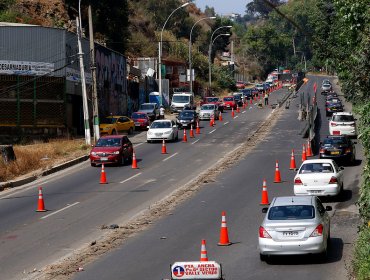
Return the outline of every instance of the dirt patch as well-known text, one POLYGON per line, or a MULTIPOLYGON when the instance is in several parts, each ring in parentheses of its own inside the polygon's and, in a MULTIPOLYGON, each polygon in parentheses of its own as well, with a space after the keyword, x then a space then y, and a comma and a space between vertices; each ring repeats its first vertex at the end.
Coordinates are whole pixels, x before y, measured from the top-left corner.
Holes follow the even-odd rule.
POLYGON ((111 250, 120 246, 129 238, 147 229, 154 223, 164 216, 171 214, 175 207, 192 197, 205 185, 209 182, 215 181, 217 176, 237 163, 248 155, 268 134, 282 114, 283 110, 282 108, 274 110, 267 120, 262 123, 254 133, 246 138, 244 142, 219 161, 213 166, 202 173, 192 181, 177 190, 162 200, 154 204, 146 211, 134 219, 116 229, 110 229, 106 226, 102 226, 102 230, 108 231, 101 240, 94 241, 89 245, 75 252, 66 258, 55 264, 50 265, 38 272, 34 273, 37 279, 50 280, 62 280, 71 279, 72 275, 88 264, 92 262, 111 250))

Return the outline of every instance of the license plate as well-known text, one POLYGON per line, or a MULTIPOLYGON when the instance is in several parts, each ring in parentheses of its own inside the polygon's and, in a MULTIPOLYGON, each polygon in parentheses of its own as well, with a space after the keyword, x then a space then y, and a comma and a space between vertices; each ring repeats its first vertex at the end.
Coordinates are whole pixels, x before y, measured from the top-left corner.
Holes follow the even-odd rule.
POLYGON ((312 191, 308 191, 313 194, 318 194, 322 192, 321 190, 310 190, 312 191))
POLYGON ((135 126, 141 126, 141 123, 139 122, 135 122, 135 126))
POLYGON ((108 161, 108 157, 101 157, 100 160, 103 161, 108 161))
POLYGON ((298 231, 286 231, 288 232, 283 232, 283 236, 292 237, 298 236, 298 231))
POLYGON ((338 155, 341 153, 338 151, 333 151, 332 150, 331 155, 338 155))

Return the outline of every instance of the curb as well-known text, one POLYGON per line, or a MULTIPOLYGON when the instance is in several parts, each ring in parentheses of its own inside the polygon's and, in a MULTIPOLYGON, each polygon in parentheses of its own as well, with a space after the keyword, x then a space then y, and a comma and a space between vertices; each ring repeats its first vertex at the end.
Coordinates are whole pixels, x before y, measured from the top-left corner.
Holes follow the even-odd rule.
POLYGON ((33 175, 22 179, 9 181, 7 182, 0 182, 0 191, 2 191, 7 188, 12 188, 27 184, 34 181, 40 177, 46 176, 59 171, 67 168, 74 165, 87 160, 90 157, 87 155, 80 157, 61 164, 54 166, 49 169, 42 172, 41 174, 37 175, 33 175))

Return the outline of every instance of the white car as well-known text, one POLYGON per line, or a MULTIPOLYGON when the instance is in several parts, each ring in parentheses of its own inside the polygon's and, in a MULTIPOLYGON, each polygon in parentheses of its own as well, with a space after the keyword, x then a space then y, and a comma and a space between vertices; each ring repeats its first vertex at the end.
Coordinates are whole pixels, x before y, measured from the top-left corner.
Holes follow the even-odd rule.
POLYGON ((259 243, 260 257, 261 261, 265 261, 271 255, 291 255, 314 254, 319 254, 322 258, 326 257, 329 241, 330 243, 330 219, 327 211, 333 210, 331 206, 324 207, 319 199, 315 196, 291 196, 289 197, 277 197, 273 199, 269 208, 263 208, 262 212, 267 213, 259 229, 259 243))
POLYGON ((214 104, 204 104, 200 107, 199 116, 199 120, 210 120, 213 116, 215 120, 219 120, 219 113, 218 106, 214 104))
POLYGON ((337 113, 333 113, 333 114, 329 122, 329 131, 330 135, 346 135, 356 137, 357 135, 356 120, 350 112, 339 112, 337 113))
POLYGON ((178 128, 176 124, 173 120, 156 120, 148 127, 147 136, 147 142, 150 143, 154 141, 158 141, 167 140, 177 141, 178 139, 178 128))
POLYGON ((294 179, 294 195, 305 195, 328 196, 336 196, 340 194, 343 189, 343 167, 338 167, 334 160, 330 159, 313 159, 304 161, 300 167, 294 179))

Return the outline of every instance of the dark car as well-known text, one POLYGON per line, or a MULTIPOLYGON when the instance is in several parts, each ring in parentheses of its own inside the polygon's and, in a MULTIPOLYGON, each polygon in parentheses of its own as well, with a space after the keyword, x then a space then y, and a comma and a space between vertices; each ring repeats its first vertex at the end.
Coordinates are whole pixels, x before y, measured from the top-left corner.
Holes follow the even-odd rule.
POLYGON ((240 92, 235 92, 237 93, 233 93, 233 94, 235 101, 239 107, 242 107, 244 103, 243 96, 244 95, 240 92))
POLYGON ((337 98, 336 100, 331 100, 327 101, 326 105, 326 116, 330 116, 334 113, 339 112, 343 112, 343 106, 340 100, 338 102, 337 98))
POLYGON ((107 164, 120 164, 124 165, 125 163, 129 163, 132 159, 133 149, 132 144, 128 137, 124 135, 112 135, 108 136, 104 136, 100 138, 90 152, 90 158, 91 166, 95 166, 102 163, 107 164))
POLYGON ((136 130, 137 129, 147 129, 148 126, 150 126, 150 119, 146 113, 144 112, 134 112, 131 117, 131 118, 134 122, 136 130))
POLYGON ((185 110, 181 112, 180 112, 176 120, 176 123, 179 128, 191 127, 192 124, 194 129, 195 128, 198 121, 198 117, 197 113, 193 110, 185 110))
POLYGON ((241 91, 243 94, 246 100, 249 100, 253 98, 253 89, 249 88, 247 89, 242 89, 241 91))
POLYGON ((320 144, 320 149, 319 153, 321 158, 326 159, 330 159, 347 162, 353 163, 356 158, 356 150, 354 144, 357 144, 351 140, 348 136, 342 135, 334 136, 336 135, 332 135, 326 137, 320 144))

